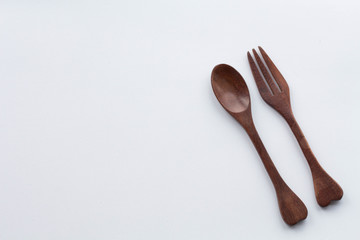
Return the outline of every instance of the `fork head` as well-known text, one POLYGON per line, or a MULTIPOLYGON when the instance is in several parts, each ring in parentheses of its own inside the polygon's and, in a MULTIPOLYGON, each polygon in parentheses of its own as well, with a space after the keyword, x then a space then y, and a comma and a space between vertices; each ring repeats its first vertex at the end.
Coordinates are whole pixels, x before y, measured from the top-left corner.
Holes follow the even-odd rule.
POLYGON ((290 101, 289 88, 287 83, 282 75, 270 58, 263 49, 259 46, 260 52, 263 58, 263 61, 258 54, 255 49, 252 50, 255 58, 255 62, 249 51, 247 54, 249 63, 257 86, 260 94, 266 103, 267 103, 281 114, 287 114, 291 109, 290 101))

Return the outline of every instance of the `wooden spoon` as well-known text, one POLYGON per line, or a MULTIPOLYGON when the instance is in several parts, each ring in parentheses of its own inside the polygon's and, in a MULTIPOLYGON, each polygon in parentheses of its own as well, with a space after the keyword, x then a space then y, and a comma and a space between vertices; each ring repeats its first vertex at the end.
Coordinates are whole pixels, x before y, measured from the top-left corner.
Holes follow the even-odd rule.
POLYGON ((225 109, 231 115, 241 124, 249 136, 255 147, 263 163, 275 189, 281 214, 284 221, 289 225, 293 225, 307 217, 307 208, 297 195, 291 190, 281 177, 265 148, 258 134, 252 119, 251 110, 250 97, 248 88, 243 78, 235 69, 228 65, 224 64, 216 65, 212 72, 211 79, 212 87, 216 97, 220 103, 225 109))

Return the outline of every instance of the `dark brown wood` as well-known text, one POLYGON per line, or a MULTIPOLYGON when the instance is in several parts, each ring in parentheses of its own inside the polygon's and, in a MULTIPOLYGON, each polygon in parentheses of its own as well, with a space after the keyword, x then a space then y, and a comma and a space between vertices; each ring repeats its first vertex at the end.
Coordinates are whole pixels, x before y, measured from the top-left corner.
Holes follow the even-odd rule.
POLYGON ((298 142, 302 150, 309 165, 312 174, 316 198, 319 205, 323 207, 329 205, 331 201, 341 199, 343 195, 343 190, 336 181, 332 179, 320 165, 313 153, 293 114, 290 102, 289 88, 287 83, 282 75, 275 65, 263 49, 259 47, 260 52, 264 60, 264 62, 253 48, 253 53, 260 70, 257 67, 254 60, 248 51, 248 58, 251 69, 260 94, 264 100, 269 105, 282 115, 288 123, 298 142), (265 62, 270 72, 266 68, 264 63, 265 62), (260 73, 261 70, 262 76, 260 73))
POLYGON ((224 64, 220 64, 213 69, 211 79, 212 87, 215 94, 220 103, 225 109, 231 115, 241 124, 249 136, 255 147, 272 182, 276 192, 278 203, 282 217, 287 224, 293 225, 307 217, 307 208, 297 195, 289 188, 280 175, 265 148, 258 134, 252 119, 251 111, 250 96, 247 86, 243 78, 235 69, 228 65, 224 64))

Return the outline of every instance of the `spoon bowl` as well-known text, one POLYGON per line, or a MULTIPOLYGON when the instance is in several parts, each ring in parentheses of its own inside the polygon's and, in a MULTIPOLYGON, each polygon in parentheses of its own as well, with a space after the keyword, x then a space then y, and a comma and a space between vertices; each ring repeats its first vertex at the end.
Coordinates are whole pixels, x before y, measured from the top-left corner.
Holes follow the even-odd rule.
POLYGON ((216 66, 213 70, 211 78, 212 87, 216 97, 221 104, 228 112, 235 113, 239 113, 247 110, 250 106, 250 94, 244 79, 242 77, 234 68, 225 64, 221 64, 216 66))

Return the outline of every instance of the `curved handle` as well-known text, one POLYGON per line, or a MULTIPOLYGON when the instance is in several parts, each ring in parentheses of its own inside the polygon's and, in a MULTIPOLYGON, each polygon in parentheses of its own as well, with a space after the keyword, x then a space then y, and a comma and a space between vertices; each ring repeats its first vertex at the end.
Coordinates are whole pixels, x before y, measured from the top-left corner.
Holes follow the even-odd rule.
POLYGON ((336 200, 340 200, 343 195, 343 190, 335 180, 329 176, 325 170, 321 166, 314 155, 301 129, 293 115, 292 116, 285 118, 295 136, 309 165, 312 174, 315 192, 317 202, 320 206, 324 207, 330 204, 331 201, 336 200))
POLYGON ((261 140, 253 123, 245 127, 245 128, 255 147, 260 157, 271 180, 274 186, 277 196, 279 207, 282 217, 287 224, 293 225, 307 217, 307 208, 301 200, 288 186, 281 177, 269 155, 264 146, 261 140))

